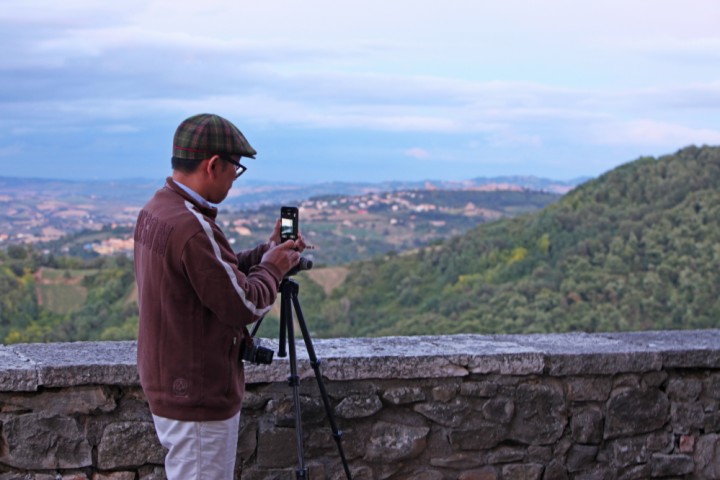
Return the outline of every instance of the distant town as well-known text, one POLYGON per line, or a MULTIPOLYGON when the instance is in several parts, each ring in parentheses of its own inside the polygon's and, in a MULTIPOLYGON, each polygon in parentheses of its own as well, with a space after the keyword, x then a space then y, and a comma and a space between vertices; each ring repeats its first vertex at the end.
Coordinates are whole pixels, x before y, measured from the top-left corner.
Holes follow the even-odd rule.
MULTIPOLYGON (((384 237, 399 248, 408 247, 418 243, 417 236, 431 242, 432 237, 456 234, 480 222, 492 220, 542 206, 572 188, 572 184, 550 184, 545 193, 550 196, 538 205, 504 204, 486 195, 492 192, 533 192, 522 183, 496 182, 454 184, 452 189, 428 182, 413 190, 373 191, 356 195, 344 193, 324 194, 328 187, 315 191, 307 189, 305 194, 319 193, 321 195, 293 202, 299 207, 305 237, 325 237, 329 235, 356 242, 358 235, 384 237)), ((55 249, 57 253, 71 253, 72 241, 63 246, 63 240, 77 236, 82 245, 75 247, 100 255, 129 254, 133 249, 132 231, 141 206, 158 186, 145 183, 142 187, 110 184, 104 187, 95 183, 65 183, 39 180, 26 180, 11 182, 7 179, 0 179, 4 191, 0 196, 0 220, 3 226, 0 230, 0 246, 14 244, 31 244, 55 249)), ((274 225, 279 205, 239 206, 236 200, 243 192, 235 192, 228 206, 222 205, 219 218, 233 244, 244 237, 250 241, 266 239, 274 225)), ((368 186, 345 185, 337 190, 366 191, 368 186)), ((286 187, 281 187, 285 195, 301 196, 302 190, 291 191, 286 187)), ((275 198, 265 186, 262 190, 266 198, 275 198)))

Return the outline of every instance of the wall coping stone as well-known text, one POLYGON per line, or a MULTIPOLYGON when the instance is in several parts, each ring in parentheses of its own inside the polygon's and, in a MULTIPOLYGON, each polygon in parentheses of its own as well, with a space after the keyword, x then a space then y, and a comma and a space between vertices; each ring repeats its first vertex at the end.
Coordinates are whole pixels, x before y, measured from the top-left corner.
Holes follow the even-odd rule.
MULTIPOLYGON (((557 376, 609 374, 658 371, 664 368, 718 368, 720 364, 720 329, 587 334, 583 333, 522 335, 480 335, 470 334, 439 336, 315 339, 312 343, 317 356, 322 360, 321 371, 328 380, 398 379, 462 377, 472 374, 526 375, 545 374, 557 376)), ((0 345, 0 391, 37 391, 40 387, 59 388, 93 384, 132 386, 139 384, 136 363, 136 341, 118 342, 88 342, 0 345)), ((246 365, 246 383, 268 383, 285 381, 289 372, 288 359, 276 357, 271 365, 246 365)), ((303 340, 299 337, 296 341, 299 376, 314 376, 303 340)), ((277 352, 277 340, 269 339, 263 343, 277 352)))

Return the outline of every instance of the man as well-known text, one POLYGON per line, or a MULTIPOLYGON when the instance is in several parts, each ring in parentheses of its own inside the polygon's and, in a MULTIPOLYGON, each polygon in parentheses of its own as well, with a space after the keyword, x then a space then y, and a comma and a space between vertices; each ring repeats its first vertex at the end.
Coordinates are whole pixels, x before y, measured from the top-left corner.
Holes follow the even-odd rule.
POLYGON ((169 451, 165 461, 167 477, 171 480, 233 479, 241 404, 244 391, 243 365, 239 360, 239 348, 248 338, 246 326, 263 317, 274 304, 281 280, 298 262, 305 245, 302 237, 280 244, 279 221, 269 243, 235 254, 216 221, 217 208, 212 205, 224 201, 234 181, 246 170, 240 161, 243 157, 254 158, 256 152, 232 123, 218 115, 202 114, 188 118, 180 124, 175 133, 172 160, 173 174, 140 212, 135 231, 134 261, 139 294, 138 368, 142 387, 148 400, 160 441, 169 451))

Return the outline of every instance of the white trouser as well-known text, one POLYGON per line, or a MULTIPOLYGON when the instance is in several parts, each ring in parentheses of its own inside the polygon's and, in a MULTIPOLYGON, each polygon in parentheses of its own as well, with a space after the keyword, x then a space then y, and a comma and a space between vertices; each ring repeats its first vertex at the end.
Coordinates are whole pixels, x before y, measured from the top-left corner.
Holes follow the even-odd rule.
POLYGON ((155 428, 162 445, 169 450, 165 460, 166 475, 169 480, 233 480, 239 429, 240 412, 233 417, 222 421, 195 422, 174 420, 153 415, 155 428))

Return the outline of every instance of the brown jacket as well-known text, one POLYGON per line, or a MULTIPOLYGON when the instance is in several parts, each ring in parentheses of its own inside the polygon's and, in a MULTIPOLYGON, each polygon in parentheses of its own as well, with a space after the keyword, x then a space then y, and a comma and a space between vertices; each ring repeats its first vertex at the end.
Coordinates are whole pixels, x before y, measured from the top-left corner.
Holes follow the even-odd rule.
POLYGON ((156 193, 139 214, 134 236, 134 257, 139 296, 138 366, 141 383, 153 413, 163 417, 187 421, 225 420, 240 411, 244 389, 244 374, 238 351, 243 339, 244 327, 265 315, 274 303, 282 275, 274 265, 260 262, 268 246, 263 244, 254 249, 235 254, 215 220, 217 209, 199 205, 168 177, 166 185, 156 193))

